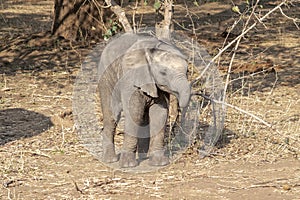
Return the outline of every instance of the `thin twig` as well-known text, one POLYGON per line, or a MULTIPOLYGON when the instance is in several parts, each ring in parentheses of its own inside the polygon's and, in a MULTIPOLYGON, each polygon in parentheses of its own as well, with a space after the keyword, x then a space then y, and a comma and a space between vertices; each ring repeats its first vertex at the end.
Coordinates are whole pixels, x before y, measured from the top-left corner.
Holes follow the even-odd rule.
POLYGON ((260 122, 266 126, 270 128, 272 128, 272 125, 271 124, 267 122, 255 115, 236 106, 226 103, 226 102, 213 99, 201 93, 194 93, 191 95, 198 95, 215 103, 221 104, 229 107, 239 111, 255 119, 260 122))
POLYGON ((193 32, 193 30, 188 28, 184 27, 184 25, 182 25, 177 21, 173 19, 172 22, 173 22, 179 26, 180 28, 184 30, 193 32))
POLYGON ((298 29, 300 29, 297 23, 298 22, 300 22, 300 20, 297 18, 293 18, 286 15, 283 11, 281 7, 279 9, 282 15, 288 19, 293 21, 293 22, 297 28, 298 29))
POLYGON ((52 98, 56 99, 54 98, 63 99, 72 99, 72 97, 66 96, 53 96, 43 95, 37 94, 33 94, 33 97, 41 97, 48 98, 52 98))
POLYGON ((135 18, 138 6, 138 0, 136 0, 135 5, 136 6, 132 9, 134 10, 132 15, 132 19, 133 29, 134 33, 137 33, 137 27, 135 18))
MULTIPOLYGON (((213 64, 215 60, 219 57, 230 47, 235 43, 241 39, 239 38, 241 38, 245 35, 256 26, 258 22, 256 21, 243 32, 233 40, 229 43, 222 49, 219 52, 207 65, 200 75, 193 80, 192 83, 193 84, 197 83, 202 77, 207 69, 213 64)), ((267 13, 262 17, 257 20, 261 23, 262 23, 262 21, 266 19, 269 15, 278 9, 285 4, 286 4, 287 0, 285 0, 283 1, 267 13)))
POLYGON ((34 155, 41 156, 49 158, 51 158, 51 156, 40 151, 39 150, 35 151, 31 151, 27 150, 28 151, 19 151, 19 153, 28 153, 34 155))
POLYGON ((192 34, 195 35, 196 35, 196 32, 195 29, 196 31, 195 27, 194 22, 191 15, 190 16, 190 12, 189 12, 186 0, 184 2, 187 14, 189 18, 191 23, 192 23, 192 34))
POLYGON ((83 192, 79 187, 77 183, 73 180, 74 185, 76 190, 77 191, 82 194, 83 194, 83 192))
MULTIPOLYGON (((239 46, 240 42, 242 38, 241 36, 237 41, 235 46, 233 52, 228 69, 227 73, 226 80, 224 88, 223 100, 225 103, 227 90, 229 83, 230 75, 233 63, 235 58, 236 52, 239 46)), ((242 31, 242 35, 243 33, 243 31, 244 33, 246 29, 250 21, 250 20, 254 14, 255 11, 257 6, 258 6, 259 0, 257 0, 255 5, 254 5, 251 13, 246 22, 244 27, 242 31)))
POLYGON ((125 11, 113 0, 105 0, 106 4, 111 7, 111 9, 118 17, 119 21, 122 25, 125 31, 125 32, 132 33, 133 31, 133 30, 125 14, 125 11))

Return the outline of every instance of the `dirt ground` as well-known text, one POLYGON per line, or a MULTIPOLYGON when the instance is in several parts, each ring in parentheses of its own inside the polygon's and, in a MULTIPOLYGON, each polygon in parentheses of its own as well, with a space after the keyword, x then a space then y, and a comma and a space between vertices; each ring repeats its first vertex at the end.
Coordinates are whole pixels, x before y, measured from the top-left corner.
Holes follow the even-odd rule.
MULTIPOLYGON (((121 172, 107 167, 97 160, 81 145, 74 127, 72 111, 72 93, 74 83, 82 62, 91 48, 77 42, 69 42, 49 35, 53 10, 53 1, 24 1, 20 0, 6 1, 0 0, 0 199, 273 199, 300 199, 300 42, 299 31, 291 20, 276 12, 257 28, 249 32, 242 41, 235 60, 228 90, 227 102, 237 107, 245 110, 272 124, 272 128, 234 109, 229 107, 225 124, 224 136, 219 147, 212 156, 201 159, 194 148, 186 152, 180 159, 166 167, 154 172, 138 174, 121 172)), ((230 3, 210 2, 199 7, 193 6, 188 13, 184 5, 175 7, 178 11, 175 20, 180 24, 190 24, 190 15, 194 22, 199 42, 206 47, 211 54, 216 54, 223 44, 224 38, 222 34, 227 26, 234 21, 230 3)), ((300 18, 300 2, 295 2, 294 6, 282 10, 290 16, 300 18)), ((228 51, 220 60, 221 72, 225 79, 230 56, 228 51)), ((264 1, 263 12, 273 8, 279 1, 264 1)))

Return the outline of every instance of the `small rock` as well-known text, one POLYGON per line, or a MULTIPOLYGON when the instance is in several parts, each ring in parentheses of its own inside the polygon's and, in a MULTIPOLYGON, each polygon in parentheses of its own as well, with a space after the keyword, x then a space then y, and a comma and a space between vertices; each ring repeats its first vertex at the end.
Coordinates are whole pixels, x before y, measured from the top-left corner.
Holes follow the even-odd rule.
POLYGON ((291 186, 286 184, 282 185, 283 190, 287 190, 285 191, 291 190, 291 186))

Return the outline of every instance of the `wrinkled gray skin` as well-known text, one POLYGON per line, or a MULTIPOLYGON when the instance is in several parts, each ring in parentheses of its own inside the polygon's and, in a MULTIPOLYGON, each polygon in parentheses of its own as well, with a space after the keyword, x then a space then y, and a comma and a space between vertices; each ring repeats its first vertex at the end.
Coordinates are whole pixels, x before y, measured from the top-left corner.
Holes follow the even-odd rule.
POLYGON ((167 165, 169 162, 168 157, 164 155, 164 135, 168 114, 169 97, 170 93, 174 94, 178 99, 180 108, 187 107, 190 96, 190 85, 187 79, 187 63, 185 58, 176 47, 171 44, 159 40, 149 35, 125 34, 111 41, 105 48, 102 54, 98 69, 99 75, 99 87, 103 117, 103 161, 110 163, 119 161, 120 167, 133 167, 138 165, 136 158, 136 152, 139 153, 140 158, 145 158, 147 154, 149 157, 149 165, 158 166, 167 165), (123 147, 121 153, 120 158, 115 154, 114 139, 115 131, 117 123, 120 117, 121 111, 124 111, 125 125, 123 147))

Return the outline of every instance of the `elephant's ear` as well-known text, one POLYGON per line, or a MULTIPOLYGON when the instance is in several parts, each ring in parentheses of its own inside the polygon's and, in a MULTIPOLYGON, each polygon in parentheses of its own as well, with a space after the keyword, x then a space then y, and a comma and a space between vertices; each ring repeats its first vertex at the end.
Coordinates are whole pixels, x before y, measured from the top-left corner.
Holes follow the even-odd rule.
POLYGON ((123 66, 129 66, 127 70, 129 70, 130 75, 133 79, 133 82, 134 86, 140 89, 148 95, 157 99, 158 95, 156 84, 149 67, 149 64, 146 59, 144 50, 138 50, 136 51, 131 52, 125 56, 124 57, 123 62, 123 66))
POLYGON ((153 55, 155 51, 155 49, 153 48, 148 48, 146 49, 145 50, 145 55, 147 62, 149 65, 150 67, 153 63, 153 55))
POLYGON ((151 74, 150 73, 148 66, 144 67, 142 67, 137 69, 135 77, 134 86, 141 89, 144 92, 148 95, 152 97, 157 98, 158 97, 157 88, 154 80, 151 74))

